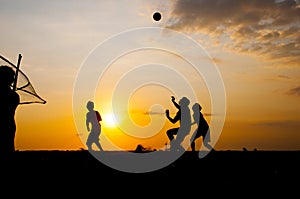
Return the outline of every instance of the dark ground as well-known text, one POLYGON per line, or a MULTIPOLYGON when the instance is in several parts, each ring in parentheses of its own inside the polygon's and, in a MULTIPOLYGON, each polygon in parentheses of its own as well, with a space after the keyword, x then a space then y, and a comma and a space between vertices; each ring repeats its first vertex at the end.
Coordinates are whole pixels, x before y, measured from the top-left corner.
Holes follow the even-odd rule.
POLYGON ((242 194, 239 198, 243 198, 250 195, 259 196, 263 193, 268 196, 279 196, 278 194, 285 196, 297 194, 299 197, 300 185, 300 151, 218 151, 212 152, 202 159, 198 159, 198 152, 186 152, 178 159, 168 166, 156 171, 145 173, 128 173, 116 170, 105 165, 92 156, 88 151, 17 151, 14 157, 8 161, 2 161, 1 166, 2 175, 1 180, 2 182, 1 189, 4 190, 6 185, 17 190, 23 189, 28 190, 38 190, 48 194, 54 193, 58 190, 70 190, 72 194, 82 191, 86 194, 122 194, 125 198, 126 194, 133 196, 138 194, 137 190, 143 191, 143 195, 159 194, 156 196, 168 196, 187 193, 198 196, 205 194, 220 194, 228 196, 242 194))

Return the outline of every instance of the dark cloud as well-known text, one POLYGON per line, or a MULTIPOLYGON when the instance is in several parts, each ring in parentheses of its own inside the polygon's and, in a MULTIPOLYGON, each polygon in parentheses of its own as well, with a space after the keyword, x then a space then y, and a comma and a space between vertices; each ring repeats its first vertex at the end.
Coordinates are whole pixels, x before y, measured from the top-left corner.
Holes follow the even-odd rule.
POLYGON ((165 112, 153 111, 149 111, 135 110, 131 110, 131 112, 130 110, 131 114, 135 114, 150 115, 165 115, 165 112))
POLYGON ((277 127, 300 127, 300 121, 290 120, 285 120, 283 121, 263 121, 254 123, 254 125, 262 126, 277 127))
POLYGON ((149 111, 145 112, 144 111, 144 115, 165 115, 165 113, 163 112, 149 111))
POLYGON ((293 88, 292 88, 286 93, 289 95, 293 95, 300 96, 300 86, 297 87, 293 88))
POLYGON ((292 79, 288 76, 284 75, 279 75, 276 77, 287 79, 292 79))
POLYGON ((277 3, 273 0, 184 0, 178 0, 175 5, 168 23, 167 27, 188 32, 200 32, 208 35, 213 39, 219 39, 224 36, 229 39, 226 47, 233 51, 251 53, 261 55, 270 60, 274 60, 281 61, 285 63, 291 63, 299 65, 300 61, 300 6, 298 1, 292 0, 281 1, 277 3))
MULTIPOLYGON (((142 113, 145 115, 165 115, 165 112, 150 111, 147 111, 142 113)), ((208 113, 203 113, 204 116, 213 116, 216 114, 208 113)), ((140 111, 139 113, 141 113, 140 111)))
POLYGON ((215 116, 217 114, 207 113, 203 113, 204 116, 215 116))

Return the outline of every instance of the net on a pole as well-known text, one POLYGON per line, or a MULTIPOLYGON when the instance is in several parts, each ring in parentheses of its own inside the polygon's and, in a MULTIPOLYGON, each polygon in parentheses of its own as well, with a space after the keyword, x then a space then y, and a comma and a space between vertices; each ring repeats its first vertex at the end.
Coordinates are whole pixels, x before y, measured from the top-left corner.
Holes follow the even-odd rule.
MULTIPOLYGON (((28 104, 37 103, 44 104, 47 102, 42 97, 38 95, 29 79, 19 67, 18 71, 16 88, 16 92, 19 94, 20 98, 20 104, 28 104)), ((11 67, 16 73, 17 69, 17 66, 4 57, 0 55, 0 66, 5 65, 11 67)))

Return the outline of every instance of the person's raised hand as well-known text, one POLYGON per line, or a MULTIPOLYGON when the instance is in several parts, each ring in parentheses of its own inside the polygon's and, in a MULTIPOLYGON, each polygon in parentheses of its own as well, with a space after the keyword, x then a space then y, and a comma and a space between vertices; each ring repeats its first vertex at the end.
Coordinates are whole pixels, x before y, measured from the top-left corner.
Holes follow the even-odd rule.
POLYGON ((169 114, 169 109, 165 109, 167 110, 165 112, 168 117, 169 114))

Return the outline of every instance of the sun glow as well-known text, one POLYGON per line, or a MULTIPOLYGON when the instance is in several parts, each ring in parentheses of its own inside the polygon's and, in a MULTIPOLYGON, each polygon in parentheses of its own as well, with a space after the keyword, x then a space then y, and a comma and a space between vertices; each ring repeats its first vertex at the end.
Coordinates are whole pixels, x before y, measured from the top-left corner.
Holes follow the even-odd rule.
POLYGON ((104 125, 111 128, 116 127, 115 119, 113 114, 109 113, 110 114, 104 114, 103 119, 103 121, 104 125))

